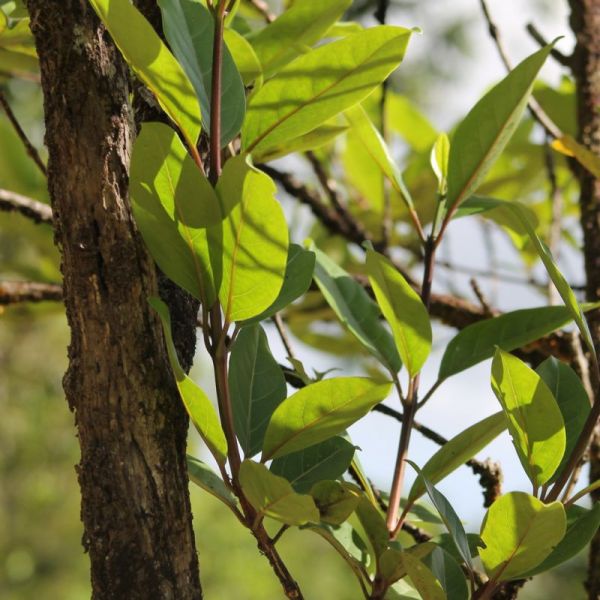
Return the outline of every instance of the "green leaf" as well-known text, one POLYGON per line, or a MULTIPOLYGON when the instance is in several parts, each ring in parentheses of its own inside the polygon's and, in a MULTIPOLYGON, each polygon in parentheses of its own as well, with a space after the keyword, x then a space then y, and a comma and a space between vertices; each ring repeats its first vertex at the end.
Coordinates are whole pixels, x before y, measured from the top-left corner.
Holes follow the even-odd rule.
POLYGON ((418 467, 410 460, 405 461, 412 466, 421 478, 431 500, 437 510, 453 540, 457 550, 470 571, 474 569, 467 536, 461 521, 452 506, 441 492, 439 492, 418 467))
POLYGON ((228 375, 236 435, 246 456, 251 457, 261 450, 265 432, 273 411, 285 398, 287 394, 286 382, 282 370, 271 354, 266 336, 259 324, 241 329, 233 345, 230 359, 228 375))
POLYGON ((302 525, 319 522, 319 512, 311 496, 298 494, 293 489, 288 481, 271 473, 264 465, 248 460, 244 460, 241 465, 239 473, 239 481, 245 496, 250 503, 260 515, 269 517, 289 525, 302 525))
MULTIPOLYGON (((422 473, 432 484, 436 484, 480 451, 498 436, 507 426, 506 418, 503 412, 499 412, 467 428, 442 446, 428 461, 422 469, 422 473)), ((419 498, 426 490, 422 478, 417 478, 410 491, 408 499, 409 504, 419 498)))
POLYGON ((569 502, 572 503, 580 499, 586 495, 600 488, 600 478, 583 489, 576 493, 573 497, 569 499, 569 502))
POLYGON ((243 147, 250 152, 278 146, 284 141, 308 133, 337 114, 360 102, 400 64, 412 32, 407 29, 388 26, 381 26, 371 28, 338 41, 322 46, 295 60, 259 90, 251 99, 242 133, 243 147))
POLYGON ((140 79, 155 95, 161 107, 180 129, 190 149, 195 149, 201 127, 201 116, 199 104, 192 85, 184 71, 151 26, 130 2, 121 0, 90 0, 90 3, 106 27, 125 59, 140 79))
POLYGON ((304 387, 282 402, 274 412, 265 435, 262 458, 263 462, 316 444, 342 432, 350 425, 369 412, 372 407, 387 397, 392 383, 379 383, 371 379, 358 377, 347 377, 323 380, 304 387))
POLYGON ((426 116, 406 97, 393 92, 392 90, 388 90, 386 94, 386 121, 390 129, 404 139, 414 151, 421 153, 429 151, 436 140, 438 133, 426 116))
POLYGON ((159 316, 162 324, 169 358, 181 398, 193 424, 211 452, 218 464, 225 465, 227 458, 227 442, 218 417, 212 404, 204 393, 185 373, 179 364, 171 332, 171 323, 168 308, 164 302, 156 297, 149 298, 149 303, 159 316))
POLYGON ((579 378, 570 366, 557 360, 553 357, 549 357, 537 367, 536 371, 549 388, 557 402, 564 421, 566 436, 566 446, 562 460, 555 472, 555 476, 549 481, 551 482, 562 472, 577 442, 591 408, 588 395, 579 378))
POLYGON ((508 421, 508 429, 520 460, 527 475, 536 488, 548 482, 555 472, 563 457, 566 443, 565 425, 560 410, 552 393, 538 374, 517 358, 499 349, 497 349, 492 365, 492 388, 506 414, 508 421))
POLYGON ((249 86, 262 75, 262 67, 250 43, 241 35, 233 29, 226 28, 224 32, 224 40, 230 52, 242 79, 244 85, 249 86))
POLYGON ((580 507, 571 506, 567 508, 567 529, 565 535, 545 559, 538 565, 531 570, 523 574, 524 577, 530 577, 549 570, 569 560, 577 555, 590 543, 600 526, 600 503, 596 503, 591 510, 587 510, 580 507), (572 520, 571 515, 577 515, 572 520))
POLYGON ((493 356, 496 346, 508 352, 528 344, 568 324, 573 319, 569 309, 563 306, 549 306, 529 309, 522 309, 503 314, 499 316, 477 322, 468 326, 461 331, 448 343, 440 365, 438 379, 445 379, 493 356))
POLYGON ((432 334, 428 312, 418 295, 411 287, 388 259, 372 250, 367 250, 366 264, 370 282, 381 310, 391 327, 399 354, 411 377, 419 373, 431 350, 432 334))
POLYGON ((401 172, 396 165, 387 145, 362 106, 359 104, 345 111, 345 116, 352 127, 352 132, 361 143, 367 153, 382 173, 390 182, 394 190, 398 192, 409 207, 413 209, 413 203, 409 192, 404 183, 401 172))
MULTIPOLYGON (((158 0, 161 11, 164 33, 174 53, 190 79, 200 104, 204 129, 210 132, 213 58, 214 20, 209 10, 196 0, 158 0)), ((221 75, 222 79, 221 104, 221 147, 226 146, 240 131, 245 116, 245 90, 240 74, 226 44, 223 45, 221 75)))
POLYGON ((292 6, 266 27, 248 37, 260 61, 266 79, 271 76, 299 55, 308 51, 313 44, 317 42, 333 23, 337 21, 351 4, 351 0, 330 0, 326 2, 316 3, 312 0, 296 0, 292 6))
POLYGON ((420 560, 427 556, 435 549, 435 545, 430 542, 425 542, 411 547, 405 551, 401 551, 394 548, 388 548, 382 554, 379 560, 379 571, 381 576, 390 584, 403 578, 408 574, 403 561, 404 555, 408 553, 413 557, 420 560))
POLYGON ((469 593, 465 577, 462 570, 455 559, 450 554, 440 547, 435 547, 431 553, 426 557, 422 559, 423 563, 429 568, 434 576, 440 583, 446 594, 448 600, 468 600, 469 593))
POLYGON ((378 307, 371 299, 363 287, 344 270, 333 262, 330 258, 318 249, 313 248, 317 260, 314 273, 314 278, 324 297, 342 323, 358 340, 362 345, 393 373, 397 373, 401 367, 401 362, 392 337, 380 320, 380 312, 378 307))
POLYGON ((501 153, 515 130, 527 103, 535 79, 554 44, 549 44, 524 60, 478 102, 459 125, 453 137, 449 156, 447 204, 452 210, 474 193, 497 158, 501 153))
POLYGON ((435 143, 432 148, 430 158, 431 165, 438 181, 438 193, 445 196, 447 189, 448 165, 450 146, 450 142, 446 133, 441 133, 437 138, 435 143))
POLYGON ((221 211, 218 199, 211 185, 190 158, 175 131, 162 123, 145 123, 134 145, 130 174, 130 193, 136 222, 153 257, 163 272, 176 283, 209 306, 216 300, 215 281, 220 279, 220 273, 215 269, 210 256, 214 249, 208 249, 207 228, 221 222, 221 211))
POLYGON ((256 162, 268 162, 292 153, 303 152, 316 149, 331 142, 338 136, 348 130, 347 126, 342 125, 328 124, 326 123, 303 135, 291 140, 286 140, 279 145, 270 147, 263 154, 260 150, 253 152, 253 157, 256 162))
POLYGON ((389 534, 383 517, 378 508, 374 506, 370 500, 363 496, 356 508, 356 514, 363 529, 371 545, 376 561, 380 560, 379 559, 388 548, 389 544, 389 534))
POLYGON ((221 202, 225 219, 219 227, 212 228, 209 234, 213 247, 222 247, 222 279, 218 295, 228 322, 245 320, 260 314, 276 300, 283 284, 288 252, 288 233, 287 224, 281 207, 274 196, 276 189, 275 184, 267 175, 250 165, 246 156, 239 155, 227 161, 217 184, 216 190, 221 202))
POLYGON ((288 250, 288 254, 283 284, 276 300, 268 308, 258 315, 242 323, 243 327, 249 324, 257 323, 273 316, 278 312, 284 309, 295 300, 304 294, 309 288, 312 280, 315 264, 315 254, 307 250, 296 244, 290 244, 288 250))
POLYGON ((429 600, 446 600, 446 595, 440 583, 429 568, 417 558, 413 557, 409 552, 402 553, 402 562, 405 569, 413 584, 421 596, 429 600))
POLYGON ((536 498, 522 492, 512 492, 502 496, 494 502, 488 511, 482 524, 481 537, 486 546, 479 553, 486 572, 493 581, 498 582, 518 578, 540 564, 563 538, 566 530, 566 517, 564 509, 560 502, 545 504, 536 498))
POLYGON ((191 481, 223 502, 232 508, 237 508, 237 500, 233 493, 228 489, 223 481, 208 465, 194 457, 186 455, 188 474, 191 481))
POLYGON ((314 500, 319 510, 321 521, 327 523, 334 525, 338 525, 347 520, 357 507, 361 499, 360 493, 350 487, 336 481, 320 481, 312 487, 310 493, 314 500))
POLYGON ((299 493, 307 493, 313 485, 319 481, 337 479, 347 470, 354 456, 355 448, 351 443, 342 437, 336 436, 313 446, 294 452, 273 460, 270 469, 273 473, 286 478, 299 493))

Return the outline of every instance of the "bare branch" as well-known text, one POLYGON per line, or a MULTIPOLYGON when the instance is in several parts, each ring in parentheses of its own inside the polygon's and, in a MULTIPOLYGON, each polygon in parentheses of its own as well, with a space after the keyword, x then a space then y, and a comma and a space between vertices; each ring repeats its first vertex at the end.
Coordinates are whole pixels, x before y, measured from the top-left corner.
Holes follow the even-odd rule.
MULTIPOLYGON (((527 31, 531 36, 540 46, 544 47, 549 43, 542 34, 538 30, 533 23, 529 23, 525 26, 527 31)), ((564 54, 555 48, 553 48, 550 54, 557 62, 563 66, 567 67, 571 67, 571 57, 564 54)))
POLYGON ((52 284, 32 282, 12 281, 0 281, 0 305, 8 305, 26 302, 57 301, 62 301, 62 286, 58 284, 52 284))
POLYGON ((28 154, 43 174, 45 177, 47 173, 46 167, 41 158, 37 150, 30 141, 26 134, 19 123, 6 98, 3 92, 0 89, 0 103, 15 131, 22 142, 28 154))
POLYGON ((9 190, 0 189, 0 210, 12 212, 18 212, 32 220, 36 223, 52 223, 52 211, 50 206, 38 201, 9 190))

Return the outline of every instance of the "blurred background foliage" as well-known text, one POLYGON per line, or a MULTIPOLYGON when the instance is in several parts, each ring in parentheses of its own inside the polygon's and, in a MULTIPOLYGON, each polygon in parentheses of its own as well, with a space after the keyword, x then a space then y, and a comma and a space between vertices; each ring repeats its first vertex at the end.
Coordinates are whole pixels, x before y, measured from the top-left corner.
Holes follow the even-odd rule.
MULTIPOLYGON (((90 596, 87 559, 81 547, 82 528, 79 517, 79 494, 74 466, 78 461, 78 447, 73 419, 63 398, 61 378, 66 366, 67 328, 62 306, 47 303, 0 309, 0 598, 8 600, 82 600, 90 596)), ((481 25, 474 0, 468 10, 440 11, 439 0, 394 1, 389 14, 390 22, 427 27, 422 40, 392 81, 386 115, 393 145, 406 171, 406 179, 424 215, 433 196, 434 180, 428 166, 428 153, 438 131, 426 115, 438 115, 441 123, 448 119, 438 92, 468 77, 468 67, 478 61, 470 30, 481 25), (457 76, 455 65, 465 64, 457 76)), ((204 590, 208 599, 262 600, 281 597, 279 586, 252 539, 218 501, 197 489, 191 489, 204 590)), ((526 119, 486 183, 485 192, 509 199, 516 193, 533 208, 543 233, 550 225, 545 151, 539 134, 532 145, 532 122, 526 119)), ((282 553, 309 599, 352 600, 361 596, 347 567, 325 542, 310 532, 287 532, 281 542, 282 553)), ((58 256, 49 226, 33 224, 19 215, 0 212, 0 279, 60 282, 58 256)), ((30 48, 0 38, 0 86, 29 136, 43 154, 42 100, 30 48)), ((381 219, 378 183, 369 179, 368 159, 349 134, 343 142, 336 142, 318 151, 334 175, 349 173, 343 184, 352 210, 374 229, 381 219)), ((344 356, 358 348, 333 322, 332 315, 314 292, 291 310, 285 319, 296 338, 337 356, 337 365, 344 367, 344 356)), ((0 117, 0 186, 46 202, 45 182, 24 151, 3 113, 0 117)), ((583 557, 526 585, 522 599, 584 598, 580 583, 586 574, 583 557)), ((565 79, 557 86, 539 85, 537 96, 547 110, 568 133, 575 127, 572 83, 565 79)), ((577 189, 562 158, 554 155, 557 176, 564 200, 563 242, 567 245, 576 246, 577 189)), ((348 270, 357 270, 358 262, 346 245, 317 226, 308 225, 303 211, 294 237, 300 240, 308 233, 348 270)), ((405 217, 400 210, 394 214, 400 225, 392 232, 407 264, 416 263, 413 240, 401 221, 405 217)), ((348 17, 373 22, 374 1, 356 0, 348 17)), ((525 245, 519 256, 520 270, 527 276, 533 260, 525 245)), ((550 9, 550 1, 528 0, 539 15, 550 9)), ((365 105, 374 115, 379 101, 376 94, 365 105)), ((446 288, 456 292, 457 279, 446 280, 446 288)), ((12 9, 12 1, 2 0, 0 8, 12 9)))

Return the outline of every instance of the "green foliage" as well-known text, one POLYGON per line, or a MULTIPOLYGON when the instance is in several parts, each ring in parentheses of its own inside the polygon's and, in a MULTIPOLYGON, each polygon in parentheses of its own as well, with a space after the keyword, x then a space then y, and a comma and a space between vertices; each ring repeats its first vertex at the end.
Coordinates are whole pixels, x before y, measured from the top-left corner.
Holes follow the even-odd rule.
POLYGON ((360 492, 336 481, 321 480, 312 487, 310 493, 314 500, 319 510, 321 521, 333 525, 340 525, 347 520, 357 507, 361 500, 360 492))
POLYGON ((187 458, 187 465, 189 477, 191 481, 229 506, 235 508, 238 503, 236 498, 230 490, 226 486, 221 478, 207 465, 198 459, 188 455, 187 458))
POLYGON ((518 578, 542 562, 565 535, 566 527, 566 518, 564 509, 561 503, 557 502, 546 504, 534 497, 522 492, 511 492, 500 497, 487 512, 482 528, 481 537, 486 546, 479 553, 487 574, 495 581, 504 581, 518 578))

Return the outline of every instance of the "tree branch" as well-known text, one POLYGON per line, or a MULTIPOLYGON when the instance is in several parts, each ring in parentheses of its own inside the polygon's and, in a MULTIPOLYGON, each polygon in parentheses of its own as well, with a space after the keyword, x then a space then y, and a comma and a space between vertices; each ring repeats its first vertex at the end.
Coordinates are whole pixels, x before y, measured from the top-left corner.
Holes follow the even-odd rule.
POLYGON ((11 191, 4 189, 0 189, 0 210, 11 212, 18 212, 24 216, 32 220, 36 223, 43 223, 52 224, 52 210, 50 206, 41 202, 11 191))
MULTIPOLYGON (((542 47, 548 45, 548 42, 545 38, 539 31, 533 23, 528 23, 526 26, 526 30, 537 43, 542 47)), ((555 48, 553 48, 550 53, 550 54, 557 62, 563 66, 570 67, 572 60, 570 56, 565 55, 561 52, 555 48)))
POLYGON ((15 281, 0 281, 0 305, 8 305, 26 302, 61 301, 63 296, 62 293, 62 285, 56 284, 15 281))

